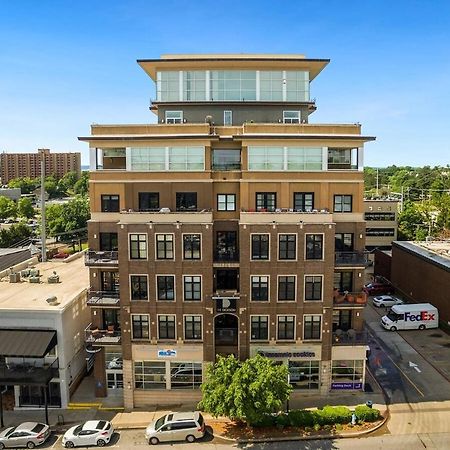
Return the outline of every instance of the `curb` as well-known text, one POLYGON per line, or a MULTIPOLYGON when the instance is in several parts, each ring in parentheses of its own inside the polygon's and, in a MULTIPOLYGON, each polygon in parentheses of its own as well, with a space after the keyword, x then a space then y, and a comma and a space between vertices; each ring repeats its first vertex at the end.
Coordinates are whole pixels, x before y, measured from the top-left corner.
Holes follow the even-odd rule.
POLYGON ((389 412, 387 409, 386 415, 381 422, 372 428, 371 429, 353 433, 343 433, 323 435, 313 436, 314 435, 304 436, 289 436, 276 438, 252 439, 235 439, 226 437, 212 433, 213 437, 240 444, 254 443, 275 442, 311 440, 341 439, 356 438, 369 434, 379 429, 386 423, 389 418, 389 412))

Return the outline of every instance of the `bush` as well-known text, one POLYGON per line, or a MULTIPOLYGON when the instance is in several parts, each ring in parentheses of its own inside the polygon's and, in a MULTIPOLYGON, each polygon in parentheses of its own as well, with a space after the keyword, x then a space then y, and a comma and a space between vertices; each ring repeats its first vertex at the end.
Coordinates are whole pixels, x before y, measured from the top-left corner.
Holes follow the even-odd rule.
POLYGON ((313 430, 317 432, 320 431, 321 427, 321 425, 317 423, 316 423, 313 428, 315 429, 313 430))
POLYGON ((352 413, 348 407, 342 406, 335 406, 337 407, 330 406, 326 406, 321 409, 315 410, 315 422, 323 426, 326 425, 333 425, 337 423, 344 424, 351 422, 351 417, 352 413))
POLYGON ((263 427, 270 427, 275 425, 276 424, 276 420, 277 418, 271 415, 266 415, 259 421, 250 425, 253 427, 258 427, 256 428, 263 427))
POLYGON ((362 421, 369 422, 373 422, 379 420, 380 416, 380 412, 379 410, 375 408, 371 408, 365 405, 360 405, 355 408, 355 413, 358 419, 362 421))
POLYGON ((290 425, 296 427, 312 427, 315 422, 314 412, 307 410, 293 410, 288 413, 288 417, 290 425))
POLYGON ((290 425, 290 421, 288 415, 282 413, 277 416, 276 415, 275 422, 277 427, 282 428, 286 427, 290 425))

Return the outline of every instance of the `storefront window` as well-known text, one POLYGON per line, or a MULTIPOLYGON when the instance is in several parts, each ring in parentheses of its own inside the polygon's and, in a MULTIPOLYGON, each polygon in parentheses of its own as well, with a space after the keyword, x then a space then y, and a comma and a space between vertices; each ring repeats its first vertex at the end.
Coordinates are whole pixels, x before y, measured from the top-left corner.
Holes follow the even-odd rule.
POLYGON ((171 389, 198 389, 202 381, 202 364, 200 363, 174 362, 170 362, 170 372, 171 374, 170 379, 171 385, 171 389))
POLYGON ((122 353, 120 352, 105 352, 105 369, 123 370, 123 366, 122 353))
POLYGON ((165 361, 151 362, 153 361, 134 361, 134 381, 135 389, 143 389, 147 390, 152 389, 166 389, 166 378, 165 374, 166 370, 166 365, 165 361))
POLYGON ((292 385, 293 389, 310 390, 319 389, 320 375, 320 361, 289 361, 288 364, 290 380, 290 384, 292 385))
POLYGON ((332 383, 362 383, 363 379, 364 361, 362 360, 336 360, 332 362, 332 383))

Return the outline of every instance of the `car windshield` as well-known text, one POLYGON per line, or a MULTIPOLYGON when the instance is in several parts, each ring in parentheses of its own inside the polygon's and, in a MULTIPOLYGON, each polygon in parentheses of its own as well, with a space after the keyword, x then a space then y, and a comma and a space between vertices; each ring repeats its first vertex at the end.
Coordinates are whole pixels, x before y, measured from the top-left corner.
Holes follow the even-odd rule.
POLYGON ((31 431, 34 433, 39 433, 44 429, 45 425, 40 423, 38 423, 31 431))
POLYGON ((203 416, 200 414, 199 413, 199 417, 198 422, 200 426, 202 426, 204 422, 203 416))
POLYGON ((157 420, 155 424, 155 430, 158 430, 165 422, 166 416, 163 416, 157 420))
POLYGON ((6 437, 7 437, 11 434, 16 430, 16 427, 12 427, 7 433, 5 436, 6 437))
POLYGON ((82 429, 82 425, 78 425, 80 426, 77 426, 74 430, 73 434, 76 435, 78 435, 82 429))
POLYGON ((97 426, 96 427, 97 430, 103 430, 106 424, 106 421, 99 421, 97 426))

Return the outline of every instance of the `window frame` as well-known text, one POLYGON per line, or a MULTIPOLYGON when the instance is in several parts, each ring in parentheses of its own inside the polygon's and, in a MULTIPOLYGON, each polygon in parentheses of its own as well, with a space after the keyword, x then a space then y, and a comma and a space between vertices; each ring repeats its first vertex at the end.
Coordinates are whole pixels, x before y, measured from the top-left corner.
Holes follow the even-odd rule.
POLYGON ((183 285, 183 301, 188 303, 193 302, 201 302, 203 299, 203 294, 202 290, 203 288, 203 284, 202 275, 200 274, 183 274, 183 279, 182 277, 183 285), (188 283, 191 284, 192 290, 192 294, 199 292, 199 298, 195 298, 187 299, 186 296, 187 289, 186 288, 188 282, 186 280, 187 277, 194 278, 199 278, 199 281, 195 281, 193 280, 188 283), (200 284, 200 289, 201 290, 197 291, 193 288, 193 286, 198 283, 200 284))
POLYGON ((236 211, 236 194, 234 193, 225 193, 221 194, 217 194, 217 211, 226 212, 232 211, 236 211), (233 199, 232 203, 228 201, 228 197, 233 197, 233 199), (224 201, 220 202, 220 197, 225 197, 224 201), (229 207, 230 203, 233 207, 231 210, 229 207), (220 208, 221 203, 223 206, 224 204, 224 208, 220 208))
MULTIPOLYGON (((323 274, 305 274, 304 277, 304 301, 307 302, 318 302, 322 301, 323 303, 323 289, 324 279, 323 274), (316 278, 320 278, 320 297, 318 298, 307 298, 307 285, 311 282, 307 282, 308 277, 316 278)), ((315 291, 315 284, 318 284, 314 281, 313 280, 313 284, 312 293, 316 292, 315 291)))
POLYGON ((155 233, 155 259, 158 260, 175 260, 175 234, 173 233, 155 233), (168 250, 167 249, 167 242, 171 242, 172 250, 172 256, 171 258, 165 257, 159 257, 159 251, 158 242, 164 242, 164 254, 167 254, 168 250), (167 241, 166 237, 163 241, 158 241, 158 236, 171 236, 171 241, 167 241))
POLYGON ((147 274, 129 274, 129 287, 130 301, 135 301, 140 302, 145 301, 149 302, 149 275, 147 274), (146 279, 145 283, 146 291, 146 297, 148 297, 144 299, 142 298, 133 298, 133 277, 137 277, 144 278, 146 279))
POLYGON ((100 251, 118 251, 118 234, 117 232, 99 232, 99 247, 100 251), (109 249, 105 249, 103 244, 106 243, 102 237, 102 236, 105 237, 105 240, 108 241, 106 246, 110 248, 109 249), (115 242, 117 245, 115 246, 110 244, 114 244, 115 242), (108 236, 107 240, 106 236, 108 236))
POLYGON ((183 332, 184 340, 187 341, 199 342, 203 341, 203 315, 201 314, 183 314, 183 332), (198 338, 192 337, 187 337, 186 326, 188 316, 189 317, 193 318, 196 317, 200 317, 200 337, 198 338))
POLYGON ((183 260, 191 261, 194 260, 194 261, 198 261, 202 260, 202 234, 200 233, 182 233, 183 256, 183 260), (194 257, 193 255, 196 254, 196 249, 194 249, 194 245, 191 240, 191 246, 190 251, 186 251, 186 238, 189 236, 198 236, 198 257, 194 257), (189 256, 190 253, 190 258, 185 255, 189 254, 187 255, 189 256))
MULTIPOLYGON (((176 278, 175 274, 156 274, 155 276, 156 290, 156 301, 159 302, 175 302, 177 297, 176 296, 176 278), (168 278, 172 278, 173 282, 173 299, 161 299, 159 296, 160 293, 158 279, 161 277, 168 278)), ((165 282, 166 288, 167 288, 167 282, 165 282)), ((167 289, 166 290, 167 293, 167 289)))
MULTIPOLYGON (((265 342, 270 341, 270 315, 266 314, 253 314, 255 315, 250 315, 250 324, 249 328, 250 336, 250 341, 253 342, 265 342), (259 318, 263 317, 267 318, 266 326, 267 334, 267 338, 253 338, 253 318, 255 317, 259 318)), ((260 335, 260 325, 257 330, 259 331, 258 335, 260 335)), ((262 323, 259 319, 258 324, 259 325, 262 323)))
POLYGON ((301 111, 299 110, 283 110, 283 123, 286 124, 300 124, 301 122, 301 111), (297 113, 298 117, 296 118, 293 117, 289 118, 286 117, 286 113, 297 113))
MULTIPOLYGON (((157 314, 157 338, 158 340, 162 340, 173 341, 177 339, 177 323, 176 314, 157 314), (161 317, 173 317, 174 319, 173 324, 174 322, 174 336, 173 338, 169 337, 161 337, 161 333, 160 320, 161 317)), ((168 321, 166 321, 167 325, 168 321)))
POLYGON ((258 212, 274 212, 277 208, 277 192, 255 192, 255 210, 258 212), (269 201, 269 196, 273 196, 273 208, 268 206, 270 202, 269 201), (258 206, 258 203, 261 203, 261 201, 257 201, 262 199, 262 206, 258 206), (259 196, 263 196, 259 198, 258 199, 259 196))
POLYGON ((269 303, 270 301, 270 275, 262 274, 252 274, 254 275, 250 275, 250 301, 256 303, 269 303), (267 278, 266 282, 267 284, 267 298, 265 299, 255 299, 253 294, 254 292, 253 287, 254 289, 254 283, 253 279, 255 278, 259 278, 258 287, 258 288, 261 293, 261 289, 264 289, 264 285, 263 287, 262 284, 261 278, 267 278))
POLYGON ((148 212, 159 211, 160 209, 160 193, 158 192, 138 192, 138 208, 139 212, 148 212), (149 199, 152 195, 156 196, 157 203, 157 207, 155 208, 142 208, 143 199, 145 195, 147 195, 149 199))
MULTIPOLYGON (((303 317, 303 340, 306 341, 321 341, 323 332, 322 334, 323 329, 322 325, 323 321, 323 315, 321 314, 304 314, 303 317), (320 318, 319 323, 319 337, 317 338, 313 337, 306 337, 306 325, 305 327, 307 317, 309 317, 313 318, 318 317, 320 318)), ((314 334, 314 321, 311 321, 311 336, 314 334)))
MULTIPOLYGON (((286 314, 279 314, 281 315, 277 315, 276 326, 276 340, 279 341, 288 341, 290 342, 295 341, 296 335, 296 315, 286 314), (289 317, 293 318, 293 337, 291 338, 280 338, 280 319, 281 317, 285 317, 285 318, 289 317)), ((291 322, 284 322, 286 324, 291 322)))
MULTIPOLYGON (((301 212, 307 212, 311 211, 315 209, 315 192, 308 192, 298 191, 293 193, 293 207, 294 211, 301 212), (296 201, 299 196, 301 198, 301 202, 303 206, 301 209, 296 207, 296 201), (306 207, 307 200, 306 196, 311 196, 311 207, 312 208, 306 207)), ((309 203, 309 198, 308 201, 309 203)))
POLYGON ((355 241, 354 237, 354 233, 340 232, 336 232, 335 235, 335 252, 353 252, 354 250, 354 245, 355 241), (345 241, 347 236, 347 239, 350 235, 350 239, 351 243, 350 249, 345 248, 345 241), (337 242, 341 242, 341 244, 342 248, 338 248, 337 242), (337 239, 339 235, 343 239, 337 239))
POLYGON ((118 194, 101 194, 101 212, 106 212, 110 213, 115 212, 120 212, 120 195, 118 194), (113 200, 113 197, 117 197, 117 198, 113 200), (106 198, 109 197, 108 199, 106 198), (113 207, 110 206, 115 206, 113 207))
MULTIPOLYGON (((304 258, 305 256, 305 261, 322 261, 324 260, 325 250, 324 240, 325 236, 324 233, 305 233, 305 253, 304 258), (308 246, 307 248, 308 240, 308 236, 321 236, 321 258, 312 257, 308 257, 308 246)), ((315 250, 313 247, 313 251, 315 254, 315 250)))
MULTIPOLYGON (((270 233, 251 233, 250 236, 250 260, 253 261, 270 261, 270 250, 271 238, 270 233), (266 236, 268 237, 267 244, 267 257, 263 257, 255 258, 254 256, 253 237, 256 236, 266 236)), ((261 249, 261 239, 259 239, 258 242, 259 249, 261 249)))
POLYGON ((148 260, 148 233, 140 233, 142 232, 135 233, 129 232, 128 235, 128 255, 129 261, 137 261, 148 260), (137 240, 132 242, 137 242, 138 248, 137 246, 138 257, 133 257, 132 255, 131 236, 138 236, 137 240), (141 257, 141 251, 139 247, 140 242, 139 236, 145 236, 145 257, 141 257))
MULTIPOLYGON (((298 247, 297 239, 298 237, 297 233, 278 233, 278 260, 281 261, 297 261, 298 247), (281 236, 294 236, 295 240, 294 245, 294 251, 295 255, 294 258, 285 257, 281 257, 281 236)), ((293 249, 289 250, 289 240, 286 240, 286 247, 285 251, 288 256, 289 252, 293 249)))
POLYGON ((182 124, 184 120, 183 113, 183 111, 181 110, 166 110, 165 113, 165 123, 168 124, 182 124), (176 112, 179 117, 168 117, 168 114, 175 114, 176 112))
POLYGON ((181 192, 176 192, 175 198, 176 202, 176 212, 197 212, 198 210, 198 193, 193 191, 189 191, 183 192, 185 191, 181 192), (187 207, 180 204, 185 201, 187 199, 182 199, 181 196, 185 195, 186 197, 192 195, 193 199, 195 196, 195 208, 189 207, 187 207))
MULTIPOLYGON (((297 301, 297 275, 293 274, 280 274, 282 275, 277 275, 277 302, 280 303, 293 303, 297 301), (280 299, 280 278, 283 278, 281 277, 287 278, 285 279, 292 277, 293 279, 293 290, 294 298, 292 299, 280 299)), ((286 294, 289 289, 286 285, 285 292, 286 294)))
POLYGON ((353 211, 353 195, 351 194, 334 194, 333 199, 333 212, 340 213, 352 213, 353 211), (345 200, 349 198, 350 200, 350 209, 346 209, 346 204, 348 207, 348 202, 345 200), (337 205, 340 205, 340 209, 337 209, 337 205), (338 204, 337 201, 340 197, 340 201, 338 204))
POLYGON ((231 110, 224 110, 223 119, 223 125, 226 126, 232 126, 233 124, 233 111, 231 110), (227 114, 229 118, 229 120, 227 120, 227 114))
MULTIPOLYGON (((130 320, 131 324, 131 340, 143 340, 148 341, 151 339, 150 328, 150 314, 148 314, 132 313, 131 316, 130 320), (133 318, 139 316, 140 318, 144 317, 147 317, 147 332, 148 336, 144 337, 140 336, 140 337, 135 336, 134 320, 135 319, 133 318)), ((140 327, 142 332, 142 324, 143 322, 141 318, 140 323, 140 327)), ((142 333, 140 334, 144 334, 146 333, 142 333)))

